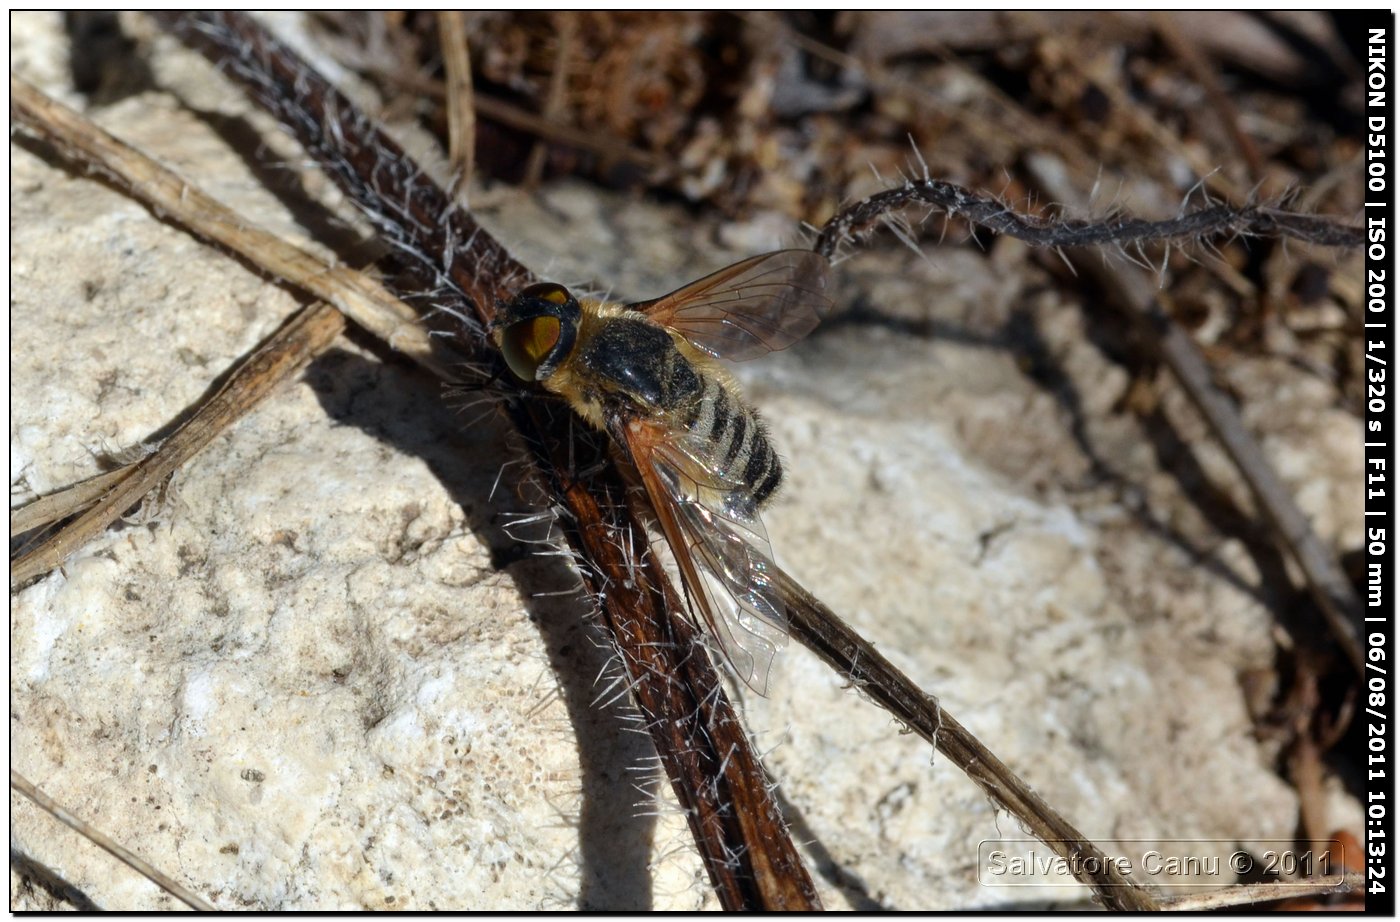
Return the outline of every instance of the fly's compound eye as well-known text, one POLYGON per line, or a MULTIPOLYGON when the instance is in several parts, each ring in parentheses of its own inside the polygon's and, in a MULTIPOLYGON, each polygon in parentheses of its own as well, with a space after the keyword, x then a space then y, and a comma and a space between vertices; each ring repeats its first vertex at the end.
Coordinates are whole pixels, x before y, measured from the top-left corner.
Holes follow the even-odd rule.
POLYGON ((514 323, 502 331, 501 346, 502 353, 510 369, 523 381, 536 381, 540 367, 558 343, 561 335, 561 323, 559 318, 545 315, 514 323))
POLYGON ((509 367, 517 377, 527 382, 546 380, 566 361, 574 348, 581 319, 580 305, 566 287, 553 283, 537 283, 524 288, 511 302, 500 305, 498 316, 499 324, 494 326, 493 334, 509 367))

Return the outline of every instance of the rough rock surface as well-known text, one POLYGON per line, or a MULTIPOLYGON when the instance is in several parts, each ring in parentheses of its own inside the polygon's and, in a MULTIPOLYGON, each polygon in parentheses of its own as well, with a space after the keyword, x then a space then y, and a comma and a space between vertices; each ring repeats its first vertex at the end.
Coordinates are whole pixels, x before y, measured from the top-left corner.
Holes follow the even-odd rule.
MULTIPOLYGON (((153 522, 116 526, 55 573, 11 597, 12 764, 50 794, 224 909, 441 908, 695 908, 715 905, 683 824, 640 736, 607 688, 607 660, 558 559, 531 557, 510 517, 530 514, 498 422, 456 409, 417 371, 352 337, 190 462, 153 522)), ((949 245, 923 261, 887 247, 843 264, 839 318, 807 343, 738 372, 787 459, 791 479, 765 518, 780 560, 907 671, 1085 833, 1099 840, 1210 838, 1246 843, 1292 836, 1296 801, 1251 731, 1238 676, 1272 660, 1268 588, 1241 543, 1220 539, 1166 471, 1137 420, 1115 410, 1127 377, 1088 337, 1084 313, 1032 284, 1039 271, 1018 245, 1001 241, 988 256, 949 245), (1027 372, 1027 341, 1052 377, 1027 372)), ((213 380, 295 309, 295 297, 24 140, 12 141, 12 492, 21 500, 99 472, 103 456, 139 444, 195 403, 213 380)), ((745 696, 744 709, 810 854, 827 905, 945 908, 1081 901, 1086 892, 1064 880, 1029 889, 979 884, 978 842, 1020 834, 964 777, 795 646, 776 665, 771 699, 745 696)), ((561 279, 646 297, 784 239, 746 241, 747 252, 722 249, 717 231, 676 210, 567 185, 479 197, 482 218, 523 260, 561 279)), ((90 112, 101 124, 172 165, 259 223, 302 241, 314 234, 274 196, 251 154, 268 125, 208 68, 161 36, 146 47, 160 87, 90 112)), ((1262 360, 1228 370, 1267 448, 1326 537, 1345 546, 1359 541, 1358 424, 1290 371, 1262 360)), ((171 899, 13 794, 12 849, 52 869, 105 909, 171 908, 171 899)), ((70 101, 56 18, 15 16, 14 69, 70 101)), ((1241 489, 1188 410, 1171 406, 1209 475, 1231 492, 1241 489)), ((50 906, 45 890, 12 890, 14 909, 50 906)))

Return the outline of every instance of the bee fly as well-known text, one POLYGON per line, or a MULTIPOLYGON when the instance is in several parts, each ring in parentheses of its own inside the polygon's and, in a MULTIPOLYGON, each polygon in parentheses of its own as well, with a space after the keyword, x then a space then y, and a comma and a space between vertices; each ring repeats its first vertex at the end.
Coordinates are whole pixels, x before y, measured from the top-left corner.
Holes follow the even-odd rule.
POLYGON ((744 260, 658 299, 625 305, 576 297, 558 283, 533 284, 500 306, 491 333, 514 374, 564 398, 589 424, 610 434, 635 467, 680 570, 690 600, 739 677, 760 694, 766 693, 771 662, 787 638, 786 615, 770 577, 773 553, 758 512, 781 483, 781 463, 756 412, 744 403, 733 381, 715 359, 748 360, 787 347, 808 334, 829 310, 827 259, 810 250, 783 250, 744 260))

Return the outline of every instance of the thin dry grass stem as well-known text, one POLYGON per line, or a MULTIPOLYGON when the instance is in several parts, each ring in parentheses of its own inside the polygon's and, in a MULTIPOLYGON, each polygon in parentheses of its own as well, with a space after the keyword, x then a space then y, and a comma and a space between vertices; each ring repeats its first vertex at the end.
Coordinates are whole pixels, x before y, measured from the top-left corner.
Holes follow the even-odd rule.
MULTIPOLYGON (((1296 882, 1245 884, 1202 893, 1190 894, 1161 900, 1159 909, 1176 912, 1204 912, 1255 905, 1286 899, 1349 893, 1360 890, 1366 883, 1365 874, 1354 871, 1337 876, 1296 882)), ((1319 906, 1324 912, 1327 906, 1319 906)))
POLYGON ((109 134, 78 113, 17 78, 11 77, 11 116, 86 165, 112 177, 163 218, 171 218, 200 236, 230 249, 266 271, 326 301, 373 335, 449 380, 453 378, 413 312, 371 277, 347 267, 333 265, 259 228, 161 164, 109 134))
POLYGON ((132 473, 137 464, 132 463, 87 479, 37 499, 10 512, 10 537, 14 537, 68 517, 91 505, 116 484, 132 473))
POLYGON ((445 73, 447 128, 449 144, 449 160, 453 168, 453 187, 450 191, 466 203, 467 189, 474 171, 475 139, 475 111, 470 54, 467 38, 467 22, 465 12, 460 10, 445 10, 437 12, 437 26, 445 73))
MULTIPOLYGON (((569 72, 573 58, 577 27, 574 13, 567 11, 556 11, 551 17, 555 27, 557 45, 549 85, 542 112, 543 119, 550 123, 557 123, 566 108, 566 91, 568 87, 569 72)), ((532 148, 527 161, 523 184, 528 189, 532 189, 538 185, 542 177, 548 154, 548 146, 538 139, 532 148)))
POLYGON ((1064 858, 1077 879, 1093 890, 1096 898, 1108 908, 1121 911, 1157 909, 1155 896, 1119 871, 1117 864, 1044 801, 937 702, 888 661, 869 643, 783 570, 774 569, 774 578, 786 606, 792 636, 847 678, 849 682, 931 744, 979 786, 992 801, 1012 814, 1029 831, 1064 858))
POLYGON ((21 774, 12 768, 10 772, 10 786, 57 820, 71 828, 130 867, 169 894, 197 911, 215 911, 214 907, 97 829, 74 815, 43 792, 21 774))
MULTIPOLYGON (((125 188, 160 214, 174 218, 199 236, 228 246, 263 270, 335 303, 352 319, 385 342, 449 381, 456 379, 447 360, 434 352, 443 348, 431 342, 412 309, 401 303, 375 280, 350 268, 333 266, 256 227, 173 172, 27 84, 12 77, 12 112, 22 123, 85 166, 112 176, 125 188)), ((211 398, 177 439, 173 439, 156 455, 42 498, 12 513, 11 534, 23 533, 69 515, 102 499, 100 504, 17 560, 11 571, 14 586, 54 568, 104 529, 218 433, 274 390, 279 379, 259 380, 260 363, 279 350, 309 350, 272 373, 287 378, 335 338, 327 333, 336 322, 328 317, 310 318, 310 308, 305 319, 283 327, 211 398), (202 440, 197 444, 186 440, 197 432, 202 440), (308 328, 315 342, 306 341, 308 328)))
MULTIPOLYGON (((661 158, 651 152, 635 147, 608 134, 594 133, 554 121, 506 101, 473 89, 474 110, 485 118, 556 142, 596 154, 600 157, 634 164, 649 172, 662 166, 661 158)), ((388 70, 375 66, 370 62, 360 62, 358 66, 361 72, 372 76, 386 85, 409 92, 446 98, 446 84, 429 76, 388 70)))
MULTIPOLYGON (((1212 371, 1198 345, 1163 309, 1156 284, 1142 274, 1123 267, 1106 265, 1097 253, 1073 252, 1069 256, 1076 268, 1093 278, 1108 292, 1117 308, 1149 325, 1152 341, 1163 359, 1237 467, 1285 551, 1298 563, 1335 639, 1358 674, 1364 674, 1365 664, 1360 635, 1364 606, 1337 561, 1320 540, 1248 430, 1234 402, 1214 382, 1212 371)), ((1032 171, 1050 196, 1068 201, 1074 192, 1048 171, 1032 165, 1032 171)))
MULTIPOLYGON (((559 523, 573 548, 588 563, 584 571, 631 678, 631 686, 722 905, 730 909, 816 909, 821 903, 769 793, 764 773, 708 659, 700 652, 680 599, 653 554, 639 563, 627 550, 646 546, 646 531, 627 510, 623 483, 611 463, 586 483, 575 473, 590 466, 577 460, 571 416, 547 400, 512 401, 507 408, 565 511, 559 523), (644 569, 648 577, 629 586, 627 575, 644 569)), ((248 17, 235 14, 190 14, 157 18, 179 38, 209 58, 252 99, 278 117, 371 220, 392 247, 396 263, 436 302, 469 319, 467 346, 480 349, 497 300, 509 296, 532 277, 391 140, 321 76, 248 17)))
POLYGON ((11 563, 11 586, 18 586, 61 565, 64 560, 103 531, 199 451, 332 344, 345 327, 344 316, 326 304, 315 304, 302 308, 234 371, 226 383, 153 453, 116 473, 124 473, 81 515, 11 563))
MULTIPOLYGON (((685 615, 684 604, 655 555, 645 554, 647 532, 627 506, 627 492, 618 471, 599 451, 573 438, 571 418, 548 400, 509 401, 507 406, 564 513, 559 521, 600 604, 599 620, 614 638, 652 739, 683 808, 721 902, 727 908, 816 908, 816 895, 773 803, 763 771, 685 615)), ((477 334, 490 322, 496 298, 505 297, 532 277, 332 86, 245 16, 200 14, 162 21, 180 38, 212 59, 258 103, 280 118, 388 238, 396 258, 431 298, 467 318, 477 334)), ((1151 894, 1117 874, 1115 862, 1088 860, 1103 854, 1034 794, 930 697, 897 671, 802 587, 780 572, 796 637, 933 744, 998 802, 1080 869, 1100 900, 1114 908, 1156 908, 1151 894)), ((923 201, 1007 233, 1061 242, 1051 246, 1144 239, 1170 225, 1183 237, 1206 233, 1194 214, 1172 222, 1113 222, 1100 226, 1022 218, 998 202, 934 180, 902 186, 903 202, 923 201), (909 195, 909 189, 953 194, 936 201, 909 195)), ((818 237, 817 249, 831 252, 897 205, 878 197, 847 211, 818 237)), ((1210 228, 1262 233, 1255 225, 1236 226, 1243 211, 1277 223, 1278 211, 1248 209, 1212 214, 1210 228)), ((367 326, 371 333, 393 344, 396 328, 367 326)), ((478 350, 485 341, 480 335, 467 338, 467 347, 478 350)))

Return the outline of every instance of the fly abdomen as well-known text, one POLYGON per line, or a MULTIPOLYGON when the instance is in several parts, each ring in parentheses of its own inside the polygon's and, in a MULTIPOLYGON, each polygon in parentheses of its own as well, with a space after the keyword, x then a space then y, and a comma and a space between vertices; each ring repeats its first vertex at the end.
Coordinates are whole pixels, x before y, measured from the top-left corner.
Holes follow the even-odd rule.
MULTIPOLYGON (((760 429, 745 472, 745 480, 752 485, 752 494, 756 503, 761 507, 780 485, 782 476, 781 464, 766 435, 766 431, 760 429)), ((759 422, 754 418, 753 423, 759 422)))
POLYGON ((733 397, 729 391, 713 378, 706 378, 699 399, 686 415, 685 426, 704 446, 710 466, 729 481, 741 484, 759 507, 775 491, 781 480, 781 465, 768 439, 764 426, 754 413, 733 397))

